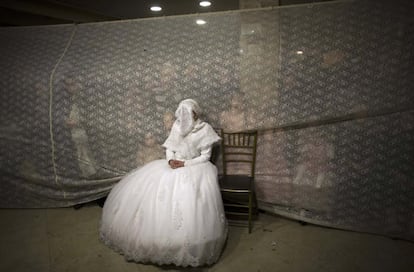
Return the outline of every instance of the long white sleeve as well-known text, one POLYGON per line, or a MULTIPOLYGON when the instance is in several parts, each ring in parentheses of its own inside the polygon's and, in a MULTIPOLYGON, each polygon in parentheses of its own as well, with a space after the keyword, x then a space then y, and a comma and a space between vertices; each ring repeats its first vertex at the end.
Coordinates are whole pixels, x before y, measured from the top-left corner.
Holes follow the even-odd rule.
MULTIPOLYGON (((199 156, 195 158, 187 160, 183 160, 178 158, 178 160, 184 161, 184 166, 187 166, 205 162, 209 160, 211 156, 212 152, 212 147, 210 146, 201 151, 199 156)), ((166 159, 167 161, 176 159, 175 156, 174 152, 168 149, 166 149, 166 159)))
POLYGON ((185 160, 184 162, 184 166, 188 166, 197 164, 206 162, 210 159, 212 152, 212 146, 210 146, 206 148, 202 150, 201 149, 200 156, 194 158, 189 160, 185 160))
POLYGON ((174 152, 168 149, 166 149, 166 160, 169 161, 175 159, 175 155, 174 152))

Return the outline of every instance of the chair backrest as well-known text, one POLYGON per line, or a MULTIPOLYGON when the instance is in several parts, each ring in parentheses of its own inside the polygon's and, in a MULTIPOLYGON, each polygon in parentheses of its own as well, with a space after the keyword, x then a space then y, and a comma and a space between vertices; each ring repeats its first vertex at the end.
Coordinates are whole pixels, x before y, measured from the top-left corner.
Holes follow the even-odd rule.
POLYGON ((223 165, 223 174, 226 175, 231 174, 242 175, 246 175, 254 177, 256 160, 257 140, 257 131, 226 132, 222 129, 221 134, 222 139, 221 144, 222 157, 223 165))

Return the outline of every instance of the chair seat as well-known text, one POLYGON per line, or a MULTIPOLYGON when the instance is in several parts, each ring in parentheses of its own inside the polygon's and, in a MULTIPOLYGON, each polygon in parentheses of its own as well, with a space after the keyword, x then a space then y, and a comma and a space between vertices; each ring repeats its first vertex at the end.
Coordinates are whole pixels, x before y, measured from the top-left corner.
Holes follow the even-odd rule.
POLYGON ((251 190, 252 190, 252 186, 253 178, 248 176, 236 175, 227 175, 220 178, 219 177, 219 182, 221 190, 224 191, 234 191, 247 192, 251 190))
MULTIPOLYGON (((252 186, 253 178, 248 176, 236 175, 228 175, 222 177, 219 179, 220 187, 224 204, 226 211, 230 211, 229 208, 230 206, 232 211, 238 212, 241 211, 245 212, 244 209, 249 207, 249 199, 248 194, 252 193, 252 186)), ((254 203, 252 207, 255 207, 254 203)))

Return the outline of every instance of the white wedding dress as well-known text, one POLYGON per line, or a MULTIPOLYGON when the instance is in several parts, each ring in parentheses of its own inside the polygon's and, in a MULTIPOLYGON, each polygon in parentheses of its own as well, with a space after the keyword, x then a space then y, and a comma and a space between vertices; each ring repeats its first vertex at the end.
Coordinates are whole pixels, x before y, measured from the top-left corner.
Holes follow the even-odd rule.
POLYGON ((190 153, 181 151, 175 152, 167 151, 167 159, 171 156, 178 156, 180 160, 190 159, 184 167, 173 169, 169 166, 167 160, 157 160, 149 163, 133 171, 120 181, 111 191, 104 205, 100 229, 101 240, 110 247, 124 255, 126 259, 143 263, 153 263, 161 265, 173 264, 179 266, 194 266, 210 265, 216 262, 220 255, 227 236, 227 224, 223 209, 223 205, 217 179, 217 169, 211 162, 194 155, 194 150, 198 150, 198 154, 210 155, 211 146, 200 145, 196 135, 212 129, 208 124, 199 122, 195 133, 187 137, 186 147, 190 147, 190 153))

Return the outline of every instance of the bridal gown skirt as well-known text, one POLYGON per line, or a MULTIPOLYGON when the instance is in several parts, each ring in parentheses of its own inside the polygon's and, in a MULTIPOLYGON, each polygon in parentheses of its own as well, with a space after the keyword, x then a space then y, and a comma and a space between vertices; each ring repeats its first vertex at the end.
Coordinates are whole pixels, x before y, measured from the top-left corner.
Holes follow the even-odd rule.
POLYGON ((111 191, 104 205, 100 228, 100 237, 103 242, 118 252, 124 255, 127 260, 145 263, 153 263, 161 265, 172 264, 179 266, 197 266, 213 264, 218 260, 227 236, 227 224, 223 209, 223 205, 217 181, 217 168, 209 162, 175 169, 170 168, 166 160, 155 160, 133 171, 120 181, 111 191))

